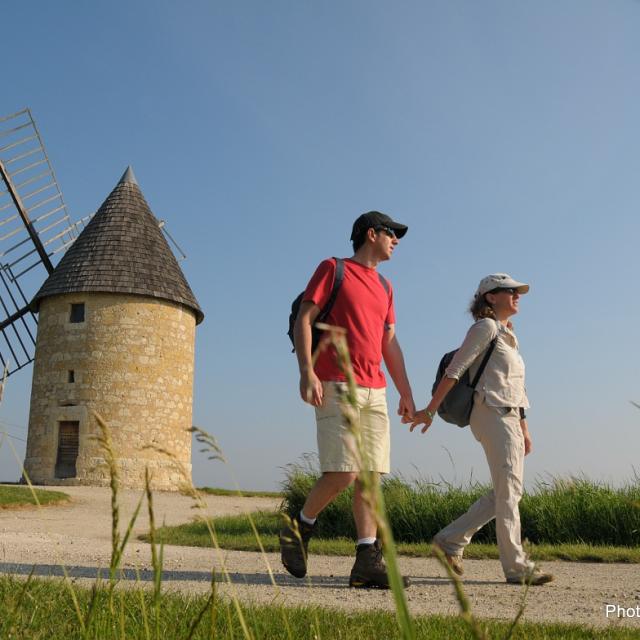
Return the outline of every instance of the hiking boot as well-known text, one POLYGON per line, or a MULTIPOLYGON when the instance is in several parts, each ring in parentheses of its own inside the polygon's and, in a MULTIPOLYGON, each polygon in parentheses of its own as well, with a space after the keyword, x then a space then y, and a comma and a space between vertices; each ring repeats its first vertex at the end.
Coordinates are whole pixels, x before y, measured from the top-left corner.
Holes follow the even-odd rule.
POLYGON ((462 555, 452 555, 446 552, 442 546, 436 541, 432 541, 432 548, 434 548, 433 555, 438 555, 435 553, 435 549, 439 549, 445 557, 446 561, 453 571, 453 572, 459 576, 463 576, 464 572, 462 559, 462 555))
MULTIPOLYGON (((386 567, 382 554, 382 549, 379 539, 372 544, 362 544, 356 546, 356 559, 350 575, 349 586, 355 588, 370 588, 389 589, 390 585, 386 567)), ((405 588, 409 586, 409 581, 406 577, 402 576, 403 585, 405 588)))
POLYGON ((535 568, 521 576, 515 576, 507 577, 506 582, 510 584, 537 586, 545 584, 554 580, 554 574, 543 572, 539 569, 535 568))
POLYGON ((308 545, 314 531, 315 525, 310 525, 300 520, 299 514, 292 519, 288 519, 280 531, 279 538, 282 564, 290 574, 297 578, 302 578, 306 575, 307 567, 308 545))

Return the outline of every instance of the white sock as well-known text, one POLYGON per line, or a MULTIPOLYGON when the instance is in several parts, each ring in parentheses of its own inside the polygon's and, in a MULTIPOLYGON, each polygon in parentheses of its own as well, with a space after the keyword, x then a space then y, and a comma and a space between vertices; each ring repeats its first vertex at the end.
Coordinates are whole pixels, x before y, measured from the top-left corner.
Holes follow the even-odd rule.
POLYGON ((302 510, 301 509, 299 516, 301 521, 304 522, 309 525, 314 525, 317 519, 318 518, 309 518, 304 514, 302 510))
POLYGON ((376 539, 375 537, 365 537, 367 538, 362 538, 357 540, 357 545, 371 545, 375 543, 376 539))

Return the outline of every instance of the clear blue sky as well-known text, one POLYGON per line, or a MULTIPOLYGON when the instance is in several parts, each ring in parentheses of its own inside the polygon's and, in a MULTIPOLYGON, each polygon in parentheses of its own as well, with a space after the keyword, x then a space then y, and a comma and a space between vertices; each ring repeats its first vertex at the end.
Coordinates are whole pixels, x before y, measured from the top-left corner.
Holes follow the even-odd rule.
MULTIPOLYGON (((527 479, 575 473, 618 483, 630 478, 640 450, 640 412, 629 400, 640 400, 640 371, 638 282, 640 139, 640 3, 631 1, 448 2, 310 1, 240 2, 36 2, 26 0, 2 8, 4 65, 0 85, 0 116, 29 106, 41 130, 73 220, 96 210, 130 163, 153 210, 189 255, 182 267, 207 317, 197 331, 194 422, 217 436, 230 463, 210 463, 194 452, 194 477, 198 484, 252 488, 276 488, 285 465, 316 449, 313 410, 297 399, 297 366, 285 333, 289 305, 323 257, 348 254, 351 223, 363 211, 378 209, 409 225, 409 232, 382 271, 395 285, 398 331, 418 406, 424 406, 440 355, 459 344, 471 320, 464 310, 481 276, 501 270, 532 284, 515 322, 527 368, 534 452, 527 460, 527 479)), ((411 433, 394 418, 392 426, 392 467, 406 475, 442 476, 453 483, 488 476, 482 451, 469 432, 437 421, 426 437, 411 433)), ((9 378, 0 418, 14 436, 26 437, 31 368, 9 378)), ((5 444, 0 451, 1 478, 16 479, 18 472, 5 444)), ((398 395, 390 391, 390 408, 395 411, 398 395)))

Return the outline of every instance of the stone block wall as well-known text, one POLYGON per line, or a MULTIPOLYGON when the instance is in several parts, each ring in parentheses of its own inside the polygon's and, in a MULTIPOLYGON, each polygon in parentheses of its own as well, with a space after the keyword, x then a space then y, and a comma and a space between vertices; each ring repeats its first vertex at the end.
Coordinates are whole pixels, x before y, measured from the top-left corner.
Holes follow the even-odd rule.
POLYGON ((141 296, 93 293, 50 296, 41 301, 33 377, 25 469, 32 482, 42 484, 63 484, 108 485, 109 477, 104 461, 104 454, 94 437, 99 431, 93 412, 98 412, 110 427, 114 450, 119 462, 122 486, 136 488, 144 486, 145 466, 150 468, 155 489, 178 490, 183 478, 178 466, 191 478, 191 433, 195 335, 195 316, 191 310, 171 302, 141 296), (76 477, 63 480, 55 477, 59 424, 67 420, 79 421, 79 452, 76 464, 76 477), (85 304, 85 322, 70 323, 71 304, 85 304), (173 459, 158 450, 169 452, 173 459))

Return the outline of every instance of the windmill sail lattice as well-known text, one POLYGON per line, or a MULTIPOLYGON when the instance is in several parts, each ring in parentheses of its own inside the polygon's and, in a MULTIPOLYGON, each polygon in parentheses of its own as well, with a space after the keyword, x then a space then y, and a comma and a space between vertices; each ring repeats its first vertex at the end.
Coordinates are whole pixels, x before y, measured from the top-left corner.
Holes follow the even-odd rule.
POLYGON ((64 200, 38 130, 29 109, 0 118, 0 366, 7 367, 9 375, 33 361, 37 321, 29 306, 30 299, 54 268, 53 261, 74 242, 87 218, 76 223, 71 222, 64 200))

